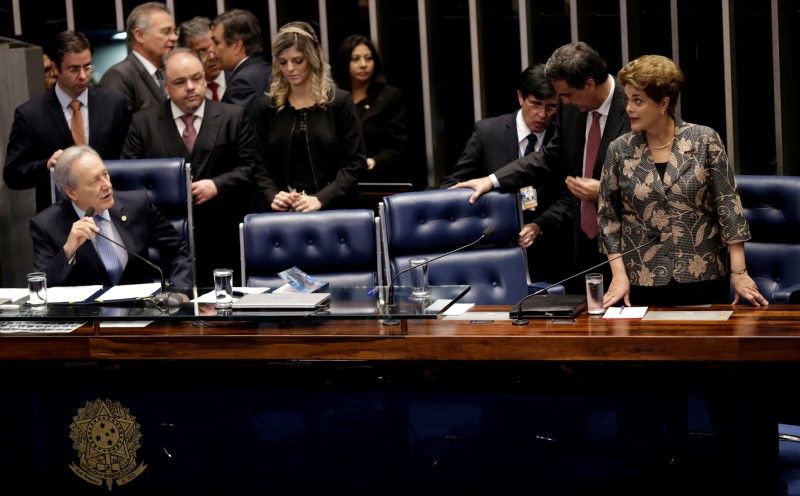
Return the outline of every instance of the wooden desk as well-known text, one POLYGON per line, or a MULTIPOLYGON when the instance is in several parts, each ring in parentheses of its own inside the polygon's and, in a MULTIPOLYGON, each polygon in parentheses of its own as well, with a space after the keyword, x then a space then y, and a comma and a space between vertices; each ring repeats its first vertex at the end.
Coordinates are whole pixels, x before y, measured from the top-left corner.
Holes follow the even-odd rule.
MULTIPOLYGON (((775 391, 785 372, 800 372, 800 307, 775 305, 761 309, 738 305, 728 322, 611 321, 582 314, 574 324, 554 324, 549 320, 530 320, 528 327, 501 320, 491 325, 446 320, 408 321, 406 327, 388 327, 375 320, 309 321, 289 325, 215 322, 202 326, 179 322, 140 328, 85 326, 68 335, 0 335, 0 371, 8 384, 0 396, 0 437, 7 447, 0 456, 0 475, 6 483, 37 480, 41 489, 87 490, 90 486, 66 468, 78 458, 67 435, 78 410, 101 398, 118 402, 136 418, 142 437, 137 459, 150 467, 124 489, 134 493, 165 488, 203 494, 326 490, 333 484, 349 494, 424 492, 432 488, 465 492, 510 490, 514 483, 531 483, 543 493, 568 481, 576 492, 600 488, 620 494, 642 494, 671 479, 670 472, 634 472, 611 481, 584 478, 575 461, 587 447, 581 442, 556 439, 543 448, 538 425, 585 423, 584 415, 614 412, 615 400, 625 401, 625 410, 654 412, 650 405, 669 405, 709 375, 713 394, 726 399, 730 412, 723 424, 734 431, 731 456, 695 460, 698 467, 718 467, 702 488, 707 492, 718 488, 717 482, 745 494, 778 493, 775 391), (323 482, 303 476, 316 470, 323 482), (568 376, 577 370, 583 376, 578 383, 568 376)), ((600 450, 590 463, 614 459, 618 444, 595 441, 585 444, 600 450)), ((624 452, 620 463, 638 463, 638 454, 624 452)), ((479 306, 482 311, 506 310, 479 306)))

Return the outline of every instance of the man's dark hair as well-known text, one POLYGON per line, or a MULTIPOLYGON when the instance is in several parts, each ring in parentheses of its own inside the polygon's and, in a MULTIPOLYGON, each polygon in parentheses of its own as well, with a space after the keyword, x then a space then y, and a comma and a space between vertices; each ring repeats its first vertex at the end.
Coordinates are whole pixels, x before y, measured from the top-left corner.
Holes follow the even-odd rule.
POLYGON ((224 28, 224 38, 226 43, 230 45, 238 40, 242 40, 245 52, 248 56, 263 53, 263 44, 261 30, 258 20, 252 12, 242 9, 233 9, 217 16, 211 24, 211 30, 217 25, 222 25, 224 28))
POLYGON ((518 89, 524 98, 533 95, 536 99, 541 100, 548 99, 556 95, 555 90, 553 89, 545 75, 545 64, 537 64, 527 68, 521 73, 519 80, 518 89))
POLYGON ((92 47, 87 37, 82 33, 74 31, 63 31, 56 35, 53 42, 53 47, 50 51, 54 54, 53 61, 60 69, 64 56, 68 53, 79 53, 88 49, 91 53, 93 51, 92 47))
POLYGON ((546 63, 546 76, 549 81, 565 81, 568 86, 575 89, 584 89, 587 79, 592 79, 599 85, 605 83, 608 77, 607 64, 593 48, 584 42, 575 42, 563 46, 555 50, 546 63))

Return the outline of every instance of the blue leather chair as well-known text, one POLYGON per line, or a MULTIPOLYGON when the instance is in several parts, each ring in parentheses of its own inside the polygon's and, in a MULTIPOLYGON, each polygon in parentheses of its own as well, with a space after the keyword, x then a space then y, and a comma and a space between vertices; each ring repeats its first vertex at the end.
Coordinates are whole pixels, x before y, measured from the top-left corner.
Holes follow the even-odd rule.
POLYGON ((294 266, 318 279, 329 282, 331 286, 375 286, 377 270, 376 239, 376 219, 373 211, 365 209, 349 209, 299 213, 295 212, 275 212, 248 214, 240 225, 240 245, 242 286, 278 288, 286 283, 276 274, 294 266))
MULTIPOLYGON (((104 159, 114 190, 121 191, 145 190, 154 204, 186 240, 189 245, 193 285, 195 278, 195 246, 193 234, 193 224, 190 165, 182 158, 156 158, 146 159, 105 160, 104 159)), ((160 256, 158 250, 150 248, 149 257, 152 262, 160 265, 160 256)), ((53 202, 60 201, 61 197, 51 179, 51 194, 53 202)), ((169 269, 162 266, 164 270, 169 269)))
MULTIPOLYGON (((453 254, 431 263, 428 269, 430 285, 451 285, 468 284, 472 288, 460 301, 481 304, 514 304, 536 287, 545 287, 540 283, 530 286, 525 251, 517 245, 517 237, 522 225, 522 213, 517 194, 493 191, 483 195, 473 206, 467 201, 473 192, 469 189, 444 189, 398 193, 384 198, 382 216, 385 242, 392 276, 407 267, 411 258, 432 258, 474 241, 489 227, 494 227, 494 233, 472 248, 453 254)), ((396 284, 409 285, 408 277, 405 273, 396 284)), ((551 293, 563 292, 563 286, 557 286, 551 293)))
POLYGON ((800 301, 800 233, 800 177, 788 176, 737 175, 736 179, 738 192, 744 209, 744 215, 749 224, 752 238, 745 245, 748 272, 758 286, 760 292, 772 303, 784 303, 800 301))

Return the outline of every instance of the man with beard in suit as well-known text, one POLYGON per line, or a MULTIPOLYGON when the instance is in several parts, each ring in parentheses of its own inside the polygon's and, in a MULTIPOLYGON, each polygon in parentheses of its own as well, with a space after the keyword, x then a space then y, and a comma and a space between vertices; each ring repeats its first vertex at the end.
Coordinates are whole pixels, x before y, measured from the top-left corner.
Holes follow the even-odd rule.
POLYGON ((56 76, 56 84, 52 89, 25 102, 16 109, 8 144, 3 176, 6 183, 11 189, 23 189, 36 188, 36 211, 40 212, 52 203, 50 184, 50 172, 63 150, 74 145, 90 145, 104 159, 118 159, 128 131, 130 116, 123 97, 102 89, 89 87, 93 67, 91 45, 84 34, 72 31, 58 33, 54 40, 54 59, 52 68, 56 76))
POLYGON ((198 55, 188 48, 177 48, 165 58, 165 86, 170 99, 157 107, 141 111, 134 115, 129 134, 122 153, 123 158, 183 157, 191 164, 195 246, 196 250, 197 286, 212 286, 212 269, 223 267, 234 268, 239 267, 238 226, 249 207, 248 199, 254 194, 251 168, 253 159, 254 132, 244 110, 239 106, 213 101, 205 97, 206 83, 203 65, 198 55))

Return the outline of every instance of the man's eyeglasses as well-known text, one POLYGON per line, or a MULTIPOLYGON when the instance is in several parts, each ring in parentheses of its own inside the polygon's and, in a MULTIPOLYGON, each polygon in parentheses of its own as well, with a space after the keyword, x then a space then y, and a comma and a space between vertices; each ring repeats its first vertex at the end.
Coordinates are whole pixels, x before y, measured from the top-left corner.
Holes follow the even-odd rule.
POLYGON ((83 66, 71 66, 66 68, 66 72, 72 75, 78 75, 82 71, 88 74, 92 72, 94 67, 93 64, 87 64, 83 66))
POLYGON ((538 111, 544 110, 549 113, 555 111, 557 108, 557 104, 550 104, 544 105, 541 101, 535 100, 533 101, 525 99, 526 103, 531 107, 538 111))

